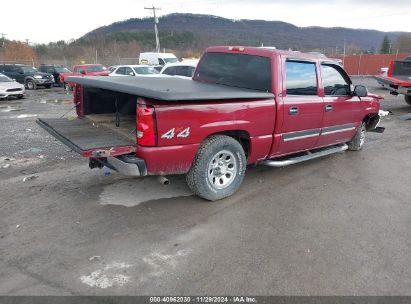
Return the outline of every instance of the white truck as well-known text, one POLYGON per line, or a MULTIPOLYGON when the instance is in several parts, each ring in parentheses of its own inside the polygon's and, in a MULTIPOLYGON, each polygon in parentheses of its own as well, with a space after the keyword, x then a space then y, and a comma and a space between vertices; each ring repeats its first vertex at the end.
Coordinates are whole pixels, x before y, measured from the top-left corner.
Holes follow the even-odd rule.
POLYGON ((179 62, 178 58, 172 53, 166 53, 146 52, 142 52, 144 53, 140 53, 139 60, 139 64, 144 65, 160 66, 162 67, 167 64, 170 63, 174 63, 179 62))

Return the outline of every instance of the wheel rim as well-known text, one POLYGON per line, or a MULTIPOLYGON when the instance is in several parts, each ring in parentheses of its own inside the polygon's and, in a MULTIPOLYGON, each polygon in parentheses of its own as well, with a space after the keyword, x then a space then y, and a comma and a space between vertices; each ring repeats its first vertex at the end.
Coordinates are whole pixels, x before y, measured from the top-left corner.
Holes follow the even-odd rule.
POLYGON ((214 188, 219 190, 227 188, 234 180, 237 174, 237 166, 235 157, 233 153, 227 150, 222 150, 214 155, 211 159, 208 166, 208 170, 207 174, 210 185, 214 188))
POLYGON ((363 146, 363 145, 365 141, 366 133, 366 129, 364 123, 361 127, 360 142, 360 147, 363 146))
POLYGON ((29 81, 27 83, 27 88, 29 89, 33 89, 34 87, 34 86, 33 82, 29 81))

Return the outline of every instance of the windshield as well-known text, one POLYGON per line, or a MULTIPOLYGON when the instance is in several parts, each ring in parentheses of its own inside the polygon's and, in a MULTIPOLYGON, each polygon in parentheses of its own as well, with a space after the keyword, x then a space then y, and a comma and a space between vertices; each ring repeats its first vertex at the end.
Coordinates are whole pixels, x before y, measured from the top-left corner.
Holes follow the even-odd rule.
POLYGON ((107 71, 107 68, 101 65, 98 65, 94 66, 88 66, 87 68, 87 72, 100 72, 107 71))
POLYGON ((152 67, 135 67, 134 69, 137 74, 143 74, 141 75, 152 74, 159 74, 159 72, 155 69, 152 67))
POLYGON ((251 55, 226 53, 206 53, 200 63, 194 76, 195 80, 224 85, 251 89, 269 92, 271 91, 271 73, 270 58, 251 55))
POLYGON ((169 63, 174 63, 178 62, 178 59, 176 58, 163 58, 163 59, 166 64, 169 63))
POLYGON ((55 71, 58 73, 71 73, 71 71, 66 68, 62 67, 55 67, 55 71))
POLYGON ((27 66, 21 66, 21 67, 25 74, 26 73, 35 73, 39 71, 34 67, 28 66, 27 66))
POLYGON ((13 80, 7 77, 8 76, 0 75, 0 82, 12 82, 13 80))

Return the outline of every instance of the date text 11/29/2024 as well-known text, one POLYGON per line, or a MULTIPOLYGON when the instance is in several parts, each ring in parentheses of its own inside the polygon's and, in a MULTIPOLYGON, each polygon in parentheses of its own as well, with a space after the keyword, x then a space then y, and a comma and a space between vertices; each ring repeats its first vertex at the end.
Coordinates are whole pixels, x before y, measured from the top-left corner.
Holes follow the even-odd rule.
POLYGON ((187 296, 160 296, 158 297, 150 297, 149 300, 150 303, 257 303, 256 297, 240 296, 197 296, 193 297, 187 296))

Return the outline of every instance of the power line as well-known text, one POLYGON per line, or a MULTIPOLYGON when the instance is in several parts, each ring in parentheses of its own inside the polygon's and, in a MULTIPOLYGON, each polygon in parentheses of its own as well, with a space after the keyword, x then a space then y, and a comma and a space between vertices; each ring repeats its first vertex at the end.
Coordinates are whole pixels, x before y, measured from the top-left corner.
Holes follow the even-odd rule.
POLYGON ((158 22, 158 18, 156 16, 156 10, 161 10, 161 8, 156 8, 153 4, 152 7, 146 7, 143 9, 151 10, 153 11, 154 17, 155 34, 156 38, 156 52, 159 53, 160 51, 160 43, 158 35, 158 30, 157 26, 158 22))

